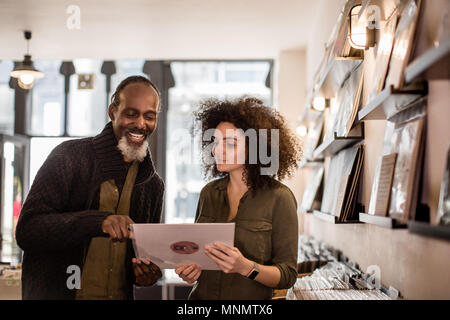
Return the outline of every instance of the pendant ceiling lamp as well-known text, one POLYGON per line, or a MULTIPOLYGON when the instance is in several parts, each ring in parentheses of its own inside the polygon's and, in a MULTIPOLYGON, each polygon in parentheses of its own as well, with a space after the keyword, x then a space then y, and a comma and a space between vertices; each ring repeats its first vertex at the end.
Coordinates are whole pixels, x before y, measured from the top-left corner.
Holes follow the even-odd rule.
POLYGON ((18 83, 20 87, 27 90, 32 88, 36 79, 41 78, 45 75, 41 72, 35 69, 33 62, 31 59, 31 55, 29 55, 29 41, 31 38, 31 31, 25 31, 24 34, 25 38, 27 41, 27 53, 24 57, 24 60, 20 64, 16 65, 14 69, 11 73, 11 76, 18 79, 18 83))

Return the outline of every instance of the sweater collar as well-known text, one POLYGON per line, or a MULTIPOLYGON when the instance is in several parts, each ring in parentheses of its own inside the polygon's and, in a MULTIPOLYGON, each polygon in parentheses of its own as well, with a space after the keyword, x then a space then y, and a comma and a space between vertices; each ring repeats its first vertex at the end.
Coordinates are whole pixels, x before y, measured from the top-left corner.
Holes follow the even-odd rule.
MULTIPOLYGON (((118 143, 113 131, 112 122, 108 122, 100 134, 92 138, 96 156, 101 164, 101 168, 103 175, 105 181, 111 179, 116 179, 127 173, 127 166, 120 151, 117 147, 118 143)), ((139 165, 139 170, 136 179, 136 184, 140 184, 149 180, 156 173, 151 156, 150 150, 148 150, 145 158, 139 165)))

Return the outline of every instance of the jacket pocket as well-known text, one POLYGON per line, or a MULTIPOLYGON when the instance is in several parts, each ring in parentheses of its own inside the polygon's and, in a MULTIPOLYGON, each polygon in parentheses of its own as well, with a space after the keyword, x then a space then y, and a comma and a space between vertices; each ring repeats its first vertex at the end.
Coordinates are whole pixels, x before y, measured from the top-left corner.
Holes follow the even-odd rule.
POLYGON ((263 264, 269 263, 271 259, 272 243, 271 245, 272 227, 272 223, 267 221, 255 220, 236 220, 235 241, 235 245, 242 253, 245 257, 258 263, 263 264))

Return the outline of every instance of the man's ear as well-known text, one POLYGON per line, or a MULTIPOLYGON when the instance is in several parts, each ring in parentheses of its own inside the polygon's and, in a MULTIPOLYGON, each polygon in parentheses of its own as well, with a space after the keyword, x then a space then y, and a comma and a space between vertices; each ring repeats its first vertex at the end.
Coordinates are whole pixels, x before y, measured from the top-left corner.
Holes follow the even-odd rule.
POLYGON ((116 112, 116 108, 118 108, 112 104, 110 104, 108 110, 108 114, 110 119, 113 121, 115 120, 114 113, 116 112))

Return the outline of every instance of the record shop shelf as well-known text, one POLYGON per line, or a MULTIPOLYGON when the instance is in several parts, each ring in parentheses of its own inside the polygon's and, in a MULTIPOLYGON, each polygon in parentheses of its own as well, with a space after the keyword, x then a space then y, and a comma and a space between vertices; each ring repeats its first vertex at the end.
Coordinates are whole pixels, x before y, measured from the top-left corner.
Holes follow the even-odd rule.
POLYGON ((323 72, 313 90, 315 96, 321 96, 327 98, 333 98, 335 95, 341 84, 340 82, 345 80, 347 76, 346 75, 356 68, 364 59, 360 57, 336 57, 330 61, 323 72))
POLYGON ((359 134, 346 137, 338 137, 335 132, 333 137, 325 141, 315 149, 313 154, 314 158, 317 158, 331 156, 344 149, 349 146, 361 141, 364 140, 364 124, 363 121, 360 125, 352 130, 353 131, 359 128, 359 134))
POLYGON ((411 233, 430 237, 442 239, 450 241, 450 227, 447 226, 433 225, 427 222, 413 221, 408 221, 408 229, 409 233, 411 233))
POLYGON ((322 163, 325 161, 322 159, 303 159, 303 160, 299 162, 298 166, 298 170, 299 169, 306 167, 311 164, 318 163, 322 163))
POLYGON ((350 224, 361 223, 361 222, 357 220, 339 221, 339 217, 326 213, 316 210, 313 211, 313 216, 314 216, 320 219, 333 224, 350 224))
POLYGON ((428 80, 443 79, 450 79, 450 37, 447 37, 447 39, 443 40, 438 47, 433 47, 424 53, 409 64, 405 71, 405 82, 409 83, 417 78, 421 77, 428 80))
POLYGON ((372 215, 364 213, 359 213, 359 220, 362 222, 379 226, 380 227, 391 229, 395 229, 406 228, 407 226, 408 225, 402 223, 397 220, 390 217, 387 217, 372 215))
POLYGON ((428 93, 427 82, 418 82, 401 89, 396 89, 392 86, 387 87, 382 91, 370 102, 358 112, 356 121, 371 120, 384 120, 389 118, 397 113, 406 109, 419 99, 428 93))

